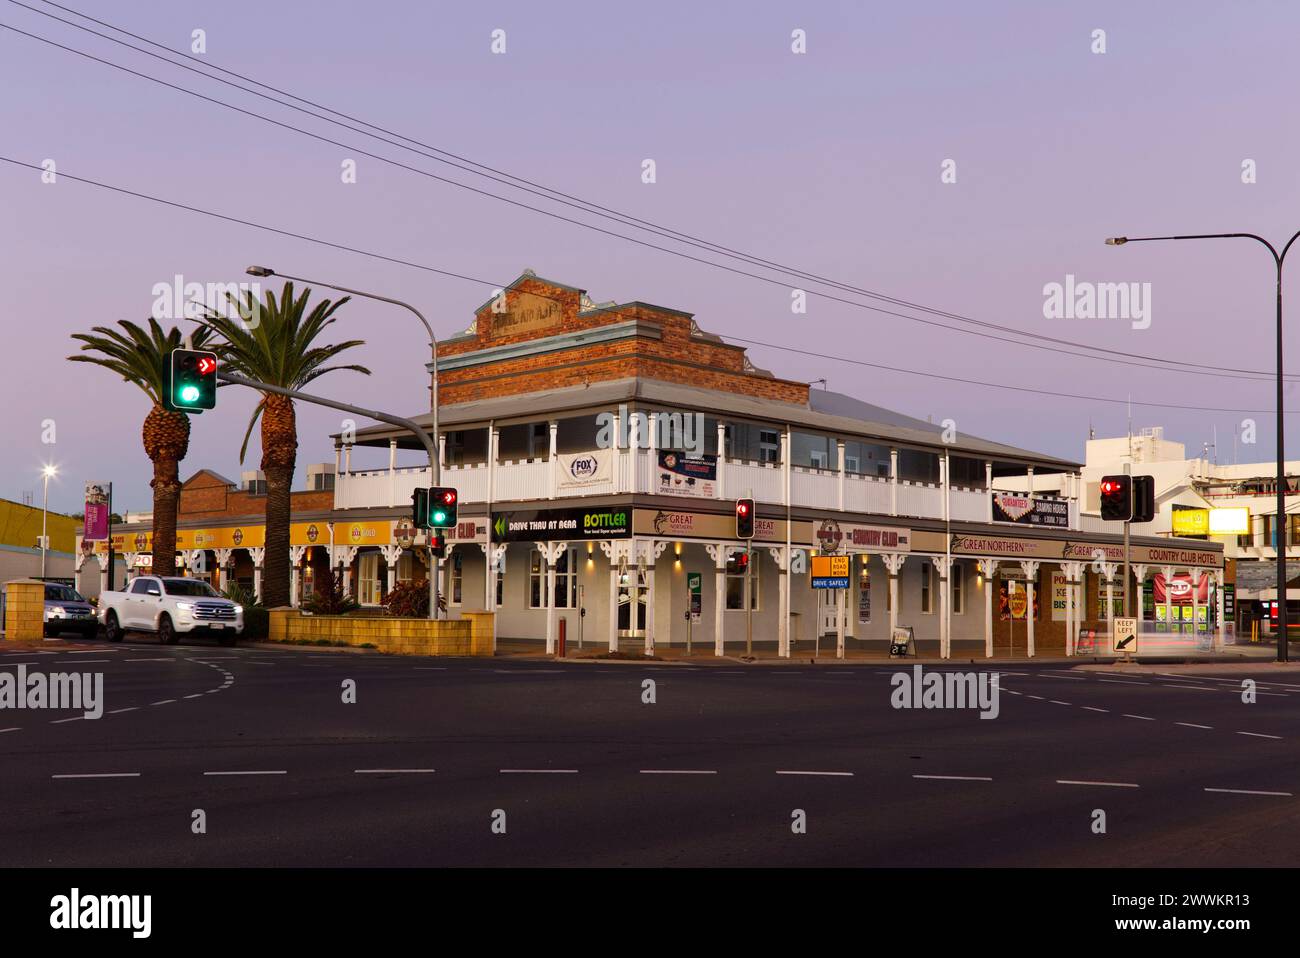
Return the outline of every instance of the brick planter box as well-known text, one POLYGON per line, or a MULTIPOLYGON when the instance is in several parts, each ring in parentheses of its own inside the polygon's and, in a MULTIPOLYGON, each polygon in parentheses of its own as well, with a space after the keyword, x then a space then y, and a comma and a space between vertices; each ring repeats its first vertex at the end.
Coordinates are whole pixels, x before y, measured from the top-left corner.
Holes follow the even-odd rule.
POLYGON ((464 612, 458 620, 436 620, 371 616, 334 616, 306 615, 294 609, 274 609, 269 612, 269 640, 290 642, 327 640, 355 646, 372 645, 382 652, 398 654, 461 656, 491 656, 493 652, 493 612, 464 612))

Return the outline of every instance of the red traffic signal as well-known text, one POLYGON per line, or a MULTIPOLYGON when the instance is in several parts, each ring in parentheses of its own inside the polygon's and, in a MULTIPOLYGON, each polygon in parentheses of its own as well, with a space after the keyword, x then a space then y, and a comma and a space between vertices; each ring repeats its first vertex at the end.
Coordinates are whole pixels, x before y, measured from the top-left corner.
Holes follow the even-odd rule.
POLYGON ((1131 476, 1126 475, 1112 475, 1103 477, 1100 483, 1100 510, 1102 520, 1128 522, 1133 519, 1133 501, 1131 476))
POLYGON ((735 509, 736 525, 736 537, 740 539, 752 539, 754 535, 754 500, 750 498, 742 498, 737 500, 735 509))

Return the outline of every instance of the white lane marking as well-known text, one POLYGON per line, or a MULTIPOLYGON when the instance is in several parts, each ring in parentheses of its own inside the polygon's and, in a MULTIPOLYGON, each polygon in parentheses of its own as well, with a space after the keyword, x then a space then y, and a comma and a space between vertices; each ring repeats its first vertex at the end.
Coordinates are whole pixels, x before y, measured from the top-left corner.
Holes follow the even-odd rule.
POLYGON ((120 660, 129 663, 134 662, 175 662, 179 660, 169 657, 166 658, 150 658, 128 659, 120 660))
POLYGON ((1152 683, 1145 682, 1125 681, 1109 679, 1099 679, 1098 681, 1102 683, 1117 684, 1142 685, 1149 685, 1152 683))
POLYGON ((992 781, 992 777, 978 776, 938 775, 914 774, 911 776, 915 779, 944 780, 961 781, 992 781))
POLYGON ((1162 683, 1159 687, 1167 688, 1186 689, 1194 690, 1217 691, 1217 689, 1207 686, 1193 686, 1168 683, 1162 683))
POLYGON ((109 711, 105 714, 118 714, 138 710, 139 707, 127 707, 109 711))
POLYGON ((1267 734, 1242 731, 1238 731, 1236 734, 1275 740, 1281 740, 1281 736, 1267 734))
POLYGON ((57 774, 51 775, 52 779, 90 779, 119 778, 140 777, 141 773, 137 772, 129 773, 90 773, 68 774, 57 774))
POLYGON ((640 774, 690 775, 713 775, 717 774, 717 770, 681 769, 641 769, 640 774))
POLYGON ((244 662, 244 664, 259 665, 275 665, 276 663, 272 662, 268 662, 254 661, 249 660, 244 662))
POLYGON ((1292 797, 1292 792, 1255 790, 1205 787, 1204 792, 1266 796, 1292 797))
POLYGON ((1210 726, 1184 722, 1176 722, 1175 724, 1181 726, 1207 730, 1211 730, 1214 728, 1210 726))
POLYGON ((164 704, 171 704, 175 702, 175 699, 169 699, 165 700, 161 700, 157 702, 150 703, 151 706, 156 706, 164 704))
POLYGON ((1071 703, 1063 701, 1057 700, 1049 700, 1051 704, 1055 704, 1067 706, 1071 705, 1071 703))
POLYGON ((197 693, 193 694, 184 696, 185 699, 190 699, 199 698, 205 693, 197 693))
POLYGON ((846 771, 821 771, 799 770, 777 770, 776 775, 809 776, 853 777, 855 773, 846 771))
POLYGON ((1098 781, 1071 780, 1056 780, 1056 784, 1071 785, 1090 786, 1113 787, 1138 788, 1139 785, 1132 783, 1104 782, 1098 781))
POLYGON ((1086 710, 1102 713, 1109 713, 1109 710, 1101 708, 1088 706, 1081 707, 1086 710))
POLYGON ((428 768, 405 768, 395 769, 355 769, 354 774, 427 774, 434 773, 436 769, 428 768))
POLYGON ((50 724, 61 724, 72 721, 84 720, 84 716, 79 716, 81 715, 57 720, 52 720, 50 724))
POLYGON ((1041 701, 1045 700, 1043 696, 1040 696, 1027 693, 1027 697, 1037 700, 1041 701))
POLYGON ((1070 675, 1045 675, 1045 677, 1056 679, 1064 679, 1082 681, 1087 681, 1086 677, 1070 675))
POLYGON ((25 661, 23 662, 4 661, 0 663, 0 667, 15 666, 30 666, 35 665, 38 663, 25 661))
POLYGON ((1016 695, 1022 695, 1023 693, 1016 691, 1008 689, 1001 689, 1009 694, 1016 695))
POLYGON ((78 665, 91 664, 97 664, 108 663, 114 661, 110 659, 88 659, 84 660, 78 660, 78 665))
POLYGON ((1144 716, 1125 713, 1122 713, 1124 717, 1141 720, 1150 721, 1155 721, 1155 719, 1151 717, 1144 716))
POLYGON ((8 728, 0 729, 0 734, 8 732, 16 731, 21 730, 21 727, 10 727, 8 728))
POLYGON ((578 769, 500 769, 499 774, 578 774, 578 769))
POLYGON ((287 775, 287 770, 243 770, 239 771, 205 771, 202 775, 209 776, 236 776, 259 775, 287 775))
POLYGON ((417 671, 445 671, 449 669, 446 667, 416 667, 412 670, 417 671))

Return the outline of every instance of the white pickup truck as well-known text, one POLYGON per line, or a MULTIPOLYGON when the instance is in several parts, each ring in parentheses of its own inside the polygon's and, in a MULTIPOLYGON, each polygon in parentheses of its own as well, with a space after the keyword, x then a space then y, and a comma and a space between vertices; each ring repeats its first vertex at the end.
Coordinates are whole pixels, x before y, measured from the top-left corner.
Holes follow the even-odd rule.
POLYGON ((222 596, 203 580, 180 577, 139 576, 131 581, 126 591, 107 591, 100 594, 98 602, 98 618, 109 641, 118 642, 129 631, 156 633, 163 644, 176 644, 181 635, 215 635, 223 645, 232 645, 244 629, 242 606, 222 596))

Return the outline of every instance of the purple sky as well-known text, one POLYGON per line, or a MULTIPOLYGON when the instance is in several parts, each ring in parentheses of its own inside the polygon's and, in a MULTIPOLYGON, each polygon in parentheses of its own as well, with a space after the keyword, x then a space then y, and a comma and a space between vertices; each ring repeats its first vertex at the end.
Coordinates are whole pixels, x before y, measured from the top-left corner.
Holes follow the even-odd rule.
MULTIPOLYGON (((1243 241, 1103 247, 1110 234, 1255 231, 1282 242, 1300 225, 1292 60, 1300 13, 1293 4, 1124 3, 710 4, 315 2, 306 18, 297 5, 248 0, 66 3, 187 53, 194 28, 206 30, 208 61, 521 176, 710 240, 841 281, 983 320, 1148 356, 1266 370, 1272 368, 1272 266, 1264 249, 1243 241), (1095 282, 1151 282, 1152 326, 1135 331, 1126 320, 1045 320, 1042 287, 1069 275, 1095 282), (792 29, 807 30, 808 54, 790 53, 792 29), (656 159, 658 183, 641 183, 641 160, 656 159), (1089 52, 1094 28, 1106 29, 1108 53, 1089 52), (493 29, 507 31, 507 54, 489 52, 493 29), (1256 160, 1259 183, 1242 185, 1241 162, 1256 160), (956 160, 957 183, 940 183, 941 162, 956 160)), ((788 291, 526 212, 360 156, 358 184, 340 183, 341 150, 0 29, 0 153, 258 222, 502 283, 524 269, 589 290, 595 300, 642 300, 693 312, 705 330, 941 374, 1101 397, 1269 410, 1272 384, 1124 367, 951 333, 813 297, 806 317, 791 316, 788 291)), ((411 300, 427 312, 441 337, 464 329, 489 289, 201 217, 0 164, 0 253, 6 294, 0 401, 6 411, 0 497, 39 489, 39 463, 59 463, 50 506, 75 512, 87 477, 115 482, 117 508, 149 509, 149 466, 139 442, 145 399, 103 370, 67 363, 73 331, 148 315, 156 282, 239 280, 253 262, 411 300), (57 445, 41 445, 42 420, 56 420, 57 445)), ((1124 433, 1125 407, 969 386, 754 347, 756 364, 921 417, 954 418, 960 431, 1079 459, 1090 422, 1101 436, 1124 433)), ((317 385, 337 397, 408 414, 424 409, 422 331, 403 310, 358 301, 343 310, 336 335, 368 340, 355 354, 375 375, 336 374, 317 385)), ((429 170, 516 196, 509 190, 202 80, 0 0, 0 21, 429 170)), ((228 388, 217 410, 197 418, 183 476, 205 466, 238 479, 238 447, 254 397, 228 388)), ((1195 451, 1218 430, 1219 461, 1230 462, 1243 415, 1133 407, 1134 427, 1160 424, 1195 451)), ((299 465, 331 460, 332 411, 299 408, 299 465)), ((1237 449, 1241 462, 1272 457, 1272 415, 1258 415, 1259 443, 1237 449)), ((367 452, 354 461, 378 466, 387 453, 367 452)), ((1300 340, 1287 343, 1300 373, 1300 340)))

